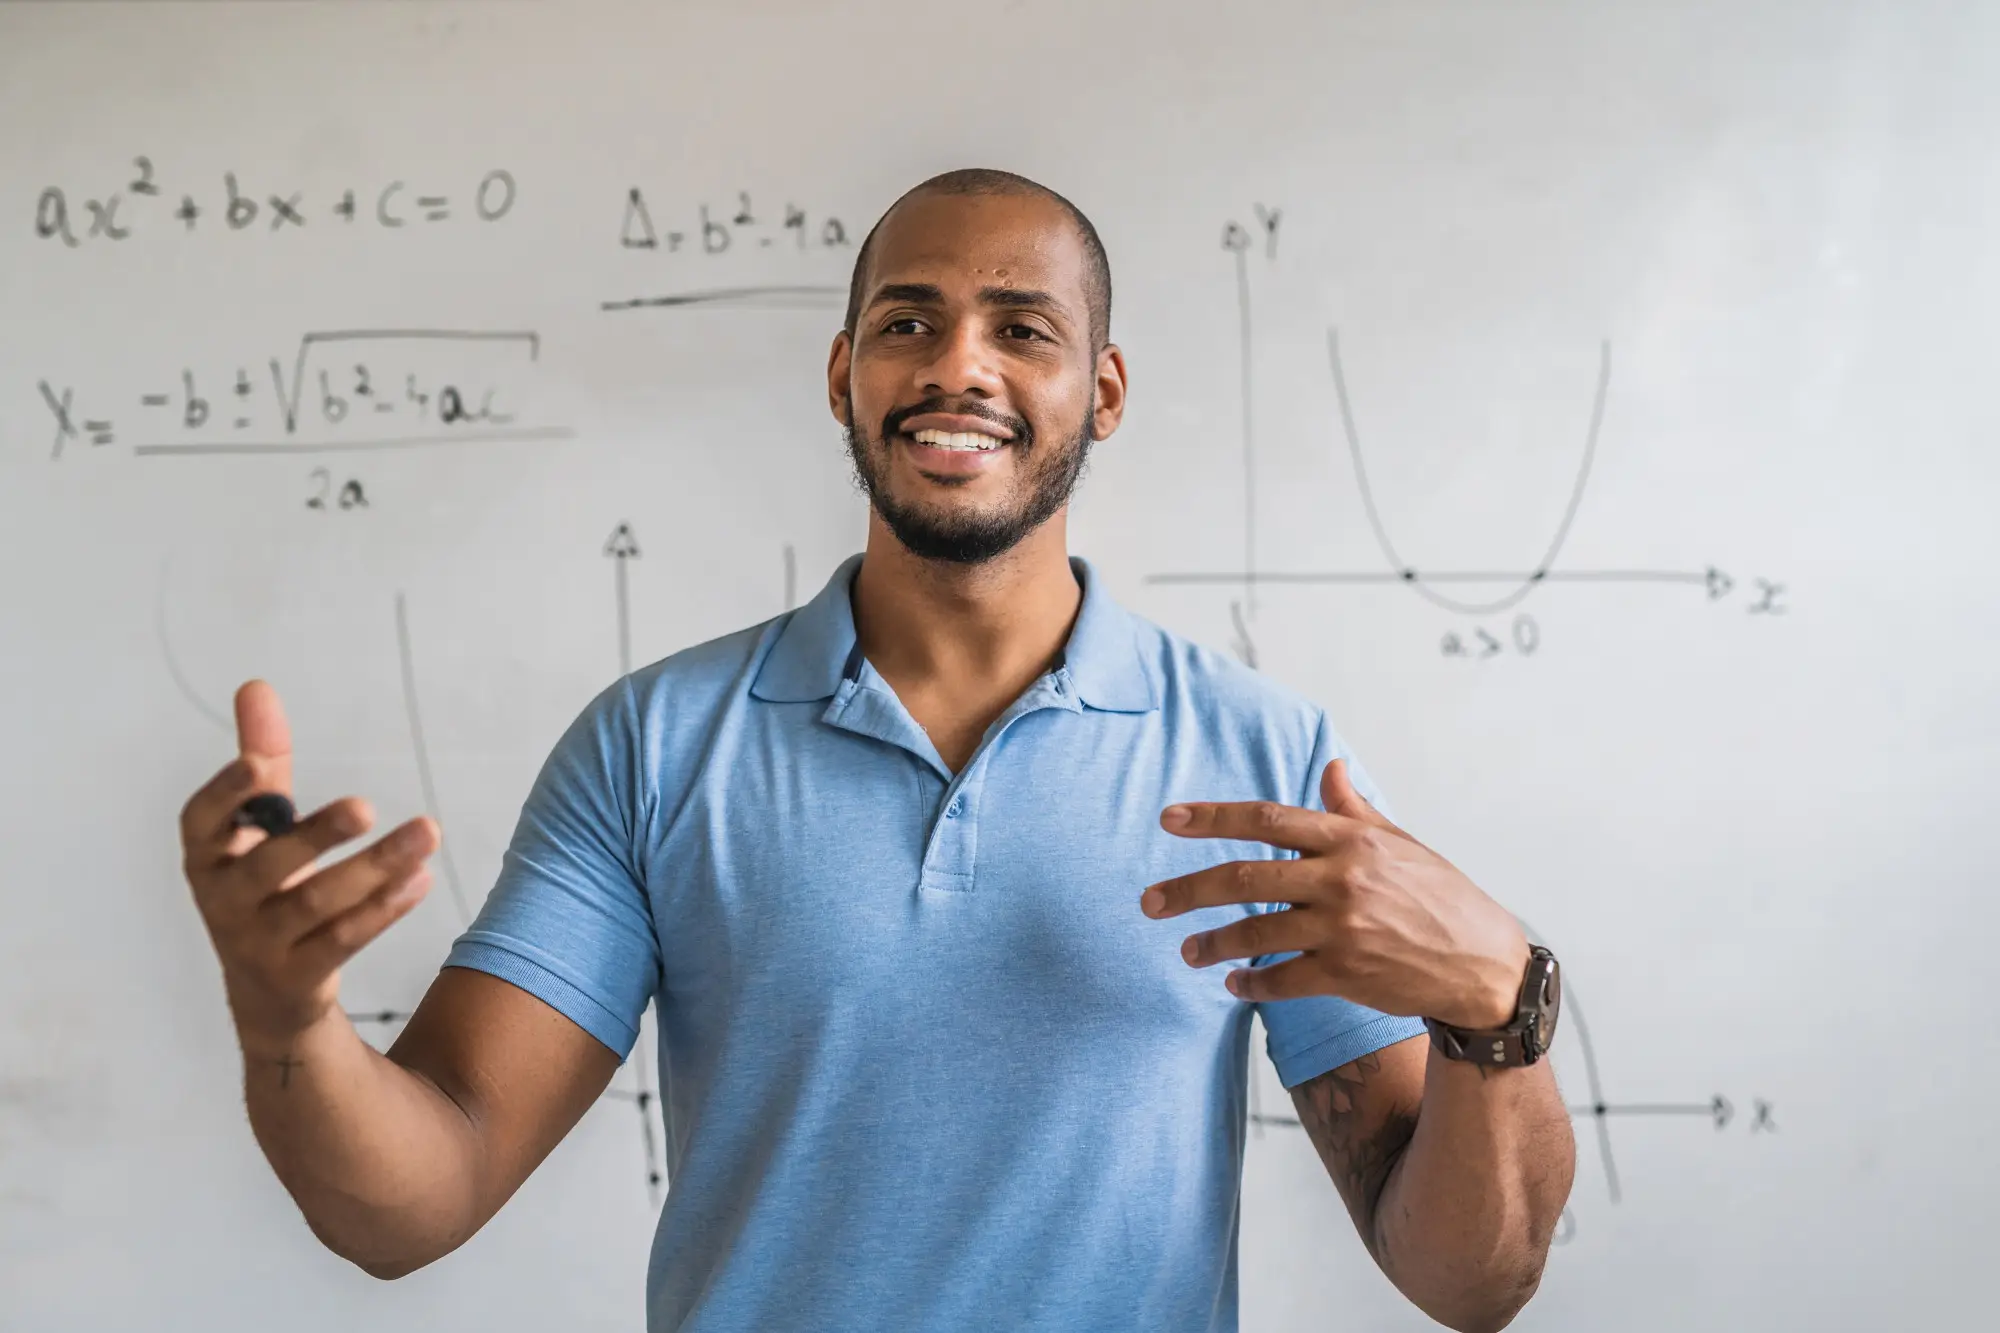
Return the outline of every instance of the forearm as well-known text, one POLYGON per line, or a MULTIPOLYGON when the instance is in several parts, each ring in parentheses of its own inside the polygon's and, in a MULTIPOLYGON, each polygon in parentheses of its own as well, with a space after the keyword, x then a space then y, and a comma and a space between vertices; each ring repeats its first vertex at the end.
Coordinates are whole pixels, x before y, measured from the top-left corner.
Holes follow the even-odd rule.
POLYGON ((1372 1216, 1376 1255, 1393 1282, 1429 1316, 1463 1331, 1503 1328, 1536 1290, 1552 1236, 1569 1193, 1574 1167, 1574 1142, 1570 1122, 1547 1060, 1524 1068, 1483 1070, 1469 1063, 1448 1060, 1433 1050, 1428 1057, 1421 1108, 1411 1139, 1385 1182, 1372 1216))
POLYGON ((246 1103, 254 1135, 313 1231, 330 1249, 377 1277, 398 1277, 448 1253, 475 1230, 476 1144, 471 1123, 458 1106, 431 1082, 372 1049, 337 1008, 296 1038, 274 1040, 239 1030, 244 1057, 246 1103))

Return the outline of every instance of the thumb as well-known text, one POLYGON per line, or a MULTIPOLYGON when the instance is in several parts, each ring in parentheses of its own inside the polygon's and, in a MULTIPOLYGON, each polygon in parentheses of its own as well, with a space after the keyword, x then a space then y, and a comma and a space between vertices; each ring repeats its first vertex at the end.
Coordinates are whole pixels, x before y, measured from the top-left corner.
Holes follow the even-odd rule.
POLYGON ((1378 811, 1353 787, 1346 760, 1337 758, 1329 763, 1323 772, 1320 786, 1323 805, 1327 812, 1366 822, 1402 834, 1401 830, 1378 811))
POLYGON ((266 761, 262 773, 271 788, 289 795, 291 787, 291 741, 288 724, 278 694, 271 685, 260 679, 253 679, 241 686, 233 698, 240 753, 248 756, 254 755, 266 761))

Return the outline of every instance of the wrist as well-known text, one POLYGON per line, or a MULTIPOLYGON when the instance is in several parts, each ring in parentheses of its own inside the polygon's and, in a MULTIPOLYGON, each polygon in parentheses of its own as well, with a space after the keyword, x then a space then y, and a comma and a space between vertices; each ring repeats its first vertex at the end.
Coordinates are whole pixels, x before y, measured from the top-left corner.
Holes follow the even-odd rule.
POLYGON ((239 1046, 245 1056, 254 1059, 275 1059, 289 1054, 334 1020, 344 1020, 344 1016, 335 1004, 307 1007, 275 1003, 233 987, 226 987, 226 994, 239 1046))
POLYGON ((1467 991, 1461 1001, 1456 1015, 1431 1015, 1440 1021, 1472 1031, 1489 1031, 1505 1027, 1514 1022, 1520 1011, 1522 989, 1531 959, 1530 946, 1523 936, 1517 945, 1484 959, 1467 971, 1467 991))
POLYGON ((1532 1065, 1548 1053, 1554 1036, 1561 1000, 1560 967, 1552 952, 1540 946, 1530 946, 1510 1016, 1498 1022, 1487 1021, 1499 1006, 1491 1001, 1475 1026, 1428 1016, 1425 1021, 1435 1050, 1452 1060, 1476 1063, 1482 1067, 1532 1065))

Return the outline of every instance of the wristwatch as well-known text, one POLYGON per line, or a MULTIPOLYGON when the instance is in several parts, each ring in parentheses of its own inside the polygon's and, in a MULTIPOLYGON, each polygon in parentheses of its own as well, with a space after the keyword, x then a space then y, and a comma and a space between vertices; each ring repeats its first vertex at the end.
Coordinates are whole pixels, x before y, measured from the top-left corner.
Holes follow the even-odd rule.
POLYGON ((1430 1018, 1424 1019, 1433 1047, 1447 1058, 1492 1067, 1531 1066, 1544 1056, 1552 1045, 1560 1004, 1560 968, 1552 952, 1543 946, 1532 945, 1515 1016, 1511 1023, 1497 1029, 1477 1030, 1455 1027, 1430 1018))

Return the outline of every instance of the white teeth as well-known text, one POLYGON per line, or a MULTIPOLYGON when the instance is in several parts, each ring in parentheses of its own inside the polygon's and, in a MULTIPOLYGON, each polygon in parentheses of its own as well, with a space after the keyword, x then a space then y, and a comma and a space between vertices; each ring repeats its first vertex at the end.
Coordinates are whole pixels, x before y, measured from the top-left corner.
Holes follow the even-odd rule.
POLYGON ((940 449, 974 451, 989 451, 997 448, 1006 442, 990 436, 974 432, 949 432, 933 429, 915 431, 912 437, 916 442, 940 449))

